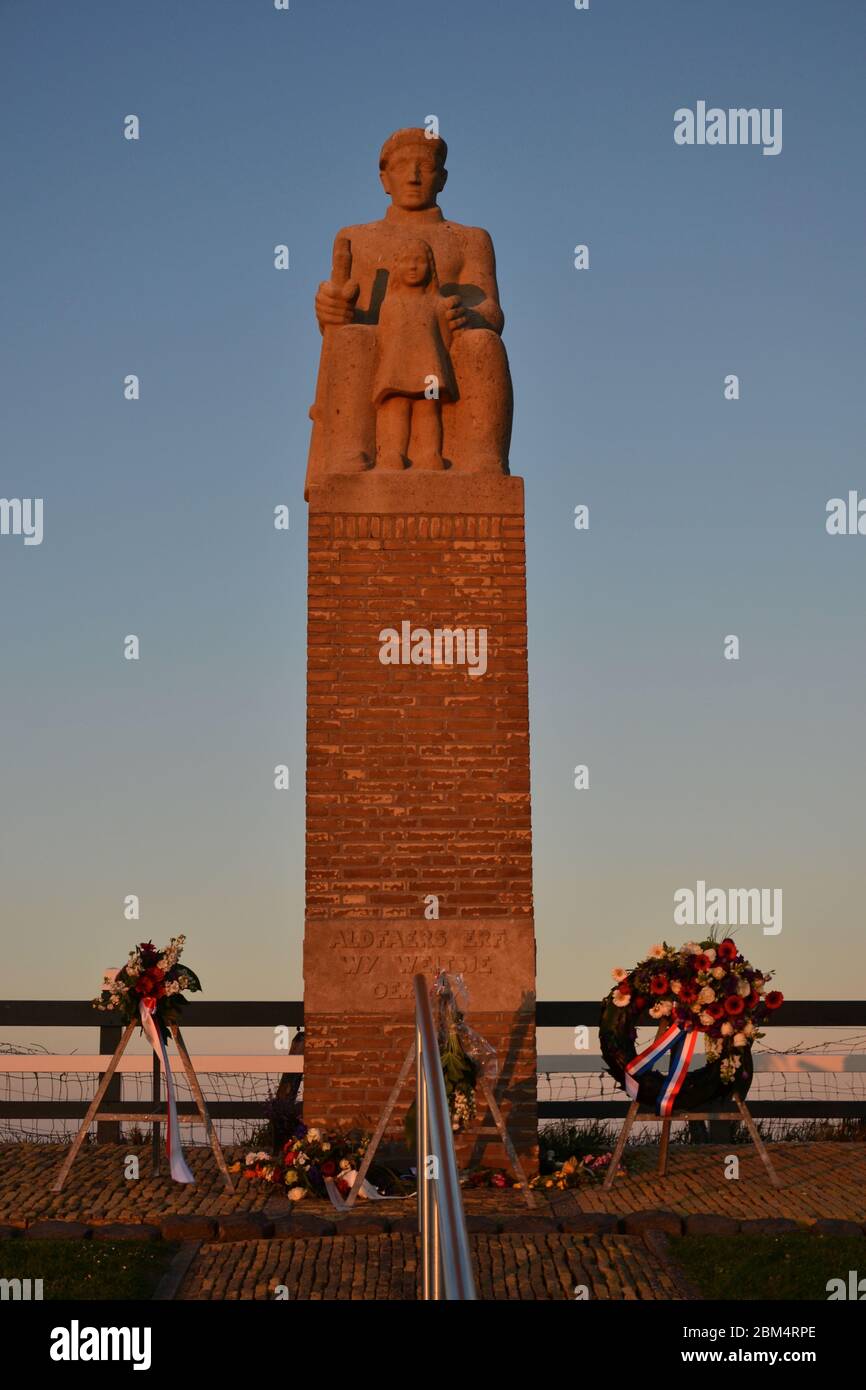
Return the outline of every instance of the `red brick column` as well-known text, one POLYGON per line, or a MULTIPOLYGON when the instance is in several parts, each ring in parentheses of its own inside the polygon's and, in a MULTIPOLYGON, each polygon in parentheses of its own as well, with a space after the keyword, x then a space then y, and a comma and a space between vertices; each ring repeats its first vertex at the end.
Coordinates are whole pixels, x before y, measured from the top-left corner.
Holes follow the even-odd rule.
MULTIPOLYGON (((307 890, 304 952, 306 1048, 303 1110, 308 1123, 375 1126, 412 1037, 412 975, 441 968, 463 975, 470 994, 467 1021, 497 1048, 501 1069, 497 1092, 518 1148, 532 1162, 536 1143, 534 1000, 523 482, 519 478, 406 473, 333 476, 310 491, 307 727, 307 890), (473 675, 469 664, 446 664, 447 638, 438 664, 383 664, 381 633, 474 629, 476 671, 483 666, 480 630, 486 633, 486 671, 473 675)), ((398 1122, 411 1098, 410 1087, 398 1113, 398 1122)))

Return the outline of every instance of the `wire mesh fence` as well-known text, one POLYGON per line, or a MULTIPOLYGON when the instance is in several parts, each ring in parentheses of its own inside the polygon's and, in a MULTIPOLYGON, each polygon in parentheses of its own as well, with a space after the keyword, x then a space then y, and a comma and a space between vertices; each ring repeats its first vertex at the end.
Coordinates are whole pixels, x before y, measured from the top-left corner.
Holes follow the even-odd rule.
MULTIPOLYGON (((245 1144, 267 1124, 265 1110, 276 1094, 283 1073, 276 1061, 274 1073, 250 1073, 242 1071, 199 1073, 198 1078, 206 1103, 256 1103, 262 1106, 262 1117, 226 1118, 217 1116, 213 1121, 221 1143, 228 1146, 245 1144)), ((0 1101, 19 1107, 35 1108, 40 1103, 76 1103, 86 1106, 92 1100, 99 1082, 99 1073, 86 1071, 44 1072, 40 1070, 5 1072, 0 1069, 0 1101)), ((81 1123, 78 1119, 37 1117, 32 1115, 20 1118, 0 1118, 0 1143, 21 1142, 62 1142, 73 1137, 81 1123)), ((152 1082, 150 1074, 143 1072, 126 1072, 121 1075, 122 1101, 140 1103, 148 1108, 152 1103, 152 1082)), ((173 1066, 172 1075, 177 1103, 195 1102, 183 1069, 173 1066)), ((131 1122, 121 1124, 121 1132, 127 1142, 142 1142, 150 1136, 151 1125, 131 1122)), ((51 1056, 47 1049, 36 1045, 25 1046, 0 1043, 0 1055, 51 1056)), ((184 1125, 185 1142, 196 1144, 207 1142, 202 1124, 184 1125)), ((161 1101, 164 1107, 164 1084, 161 1088, 161 1101)), ((111 1108, 106 1100, 102 1108, 111 1108)))
MULTIPOLYGON (((866 1117, 866 1033, 857 1033, 818 1044, 802 1042, 780 1051, 766 1046, 755 1049, 756 1074, 749 1093, 749 1102, 838 1104, 844 1102, 862 1105, 866 1117), (797 1070, 764 1069, 783 1066, 797 1070), (773 1061, 784 1057, 784 1065, 773 1061)), ((273 1073, 201 1072, 199 1079, 207 1103, 251 1103, 261 1106, 261 1117, 215 1118, 214 1123, 221 1142, 227 1145, 244 1145, 266 1129, 266 1108, 277 1093, 282 1074, 277 1061, 273 1073)), ((95 1093, 99 1074, 92 1072, 3 1071, 0 1067, 0 1102, 27 1110, 42 1102, 88 1104, 95 1093)), ((623 1101, 623 1093, 599 1059, 598 1071, 539 1071, 538 1100, 559 1103, 623 1101)), ((61 1142, 74 1136, 80 1120, 65 1118, 38 1118, 32 1113, 22 1118, 0 1118, 0 1142, 61 1142)), ((152 1099, 151 1076, 144 1072, 126 1072, 121 1079, 123 1100, 150 1106, 152 1099)), ((0 1055, 46 1057, 52 1055, 43 1046, 0 1043, 0 1055)), ((149 1138, 151 1125, 132 1122, 121 1126, 127 1143, 149 1138)), ((803 1119, 776 1119, 771 1128, 782 1137, 803 1130, 803 1119)), ((178 1103, 194 1100, 182 1069, 177 1067, 173 1072, 178 1103)), ((202 1125, 183 1126, 193 1144, 206 1140, 202 1125)))
MULTIPOLYGON (((857 1033, 819 1043, 801 1042, 784 1049, 761 1046, 754 1049, 755 1074, 748 1094, 749 1106, 762 1102, 782 1106, 792 1103, 817 1106, 855 1105, 863 1107, 860 1125, 866 1127, 866 1033, 857 1033)), ((597 1071, 573 1071, 539 1070, 538 1101, 562 1103, 622 1102, 625 1098, 621 1088, 605 1069, 600 1057, 597 1071)), ((761 1128, 780 1138, 799 1135, 808 1126, 802 1115, 788 1119, 781 1116, 762 1122, 761 1128)), ((842 1128, 842 1120, 825 1120, 821 1122, 829 1132, 833 1125, 842 1128)), ((636 1136, 655 1131, 655 1126, 636 1127, 636 1136)), ((703 1059, 696 1057, 695 1065, 701 1065, 703 1059)), ((664 1059, 658 1070, 665 1070, 664 1059)), ((614 1129, 621 1121, 613 1120, 614 1129)))

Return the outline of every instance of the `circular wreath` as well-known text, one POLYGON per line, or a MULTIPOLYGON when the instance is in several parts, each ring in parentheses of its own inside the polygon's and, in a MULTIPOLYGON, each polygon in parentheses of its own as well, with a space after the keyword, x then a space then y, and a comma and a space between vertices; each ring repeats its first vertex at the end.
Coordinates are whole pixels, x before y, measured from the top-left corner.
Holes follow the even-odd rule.
MULTIPOLYGON (((752 968, 729 936, 720 941, 710 938, 675 948, 665 943, 653 946, 648 956, 630 971, 614 969, 615 986, 603 1001, 599 1028, 601 1051, 611 1076, 624 1088, 626 1066, 636 1057, 637 1024, 646 1013, 663 1028, 674 1022, 686 1024, 704 1034, 706 1065, 688 1070, 674 1103, 673 1110, 694 1110, 738 1095, 744 1098, 753 1079, 752 1044, 763 1035, 759 1030, 761 1022, 784 1002, 781 992, 765 989, 773 974, 752 968)), ((639 1102, 653 1109, 667 1077, 654 1070, 637 1078, 639 1102)))

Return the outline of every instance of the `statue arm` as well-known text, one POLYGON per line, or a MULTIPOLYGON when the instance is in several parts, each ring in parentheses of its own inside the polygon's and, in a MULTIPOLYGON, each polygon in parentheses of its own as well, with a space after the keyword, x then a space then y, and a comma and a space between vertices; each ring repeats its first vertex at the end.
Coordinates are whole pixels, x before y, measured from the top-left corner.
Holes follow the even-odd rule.
POLYGON ((358 284, 351 279, 352 260, 350 228, 343 228, 336 236, 333 249, 331 279, 319 285, 315 303, 317 319, 321 333, 328 326, 337 326, 352 322, 354 315, 354 305, 359 292, 358 284))
POLYGON ((467 242, 463 270, 461 276, 461 295, 467 314, 467 326, 471 328, 488 328, 501 335, 504 323, 504 314, 500 305, 496 276, 495 255, 491 237, 484 229, 473 228, 467 242))

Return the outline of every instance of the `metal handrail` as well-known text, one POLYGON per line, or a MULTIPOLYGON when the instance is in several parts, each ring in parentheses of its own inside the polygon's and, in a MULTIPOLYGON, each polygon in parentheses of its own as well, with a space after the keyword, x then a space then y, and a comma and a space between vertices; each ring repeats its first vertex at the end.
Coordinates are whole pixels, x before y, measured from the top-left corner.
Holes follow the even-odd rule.
POLYGON ((428 983, 422 974, 414 975, 416 1037, 417 1153, 418 1214, 421 1250, 422 1299, 429 1300, 469 1301, 477 1298, 461 1190, 458 1178, 452 1131, 437 1037, 430 1003, 428 983))

